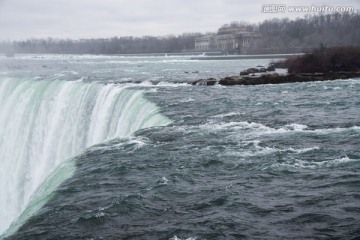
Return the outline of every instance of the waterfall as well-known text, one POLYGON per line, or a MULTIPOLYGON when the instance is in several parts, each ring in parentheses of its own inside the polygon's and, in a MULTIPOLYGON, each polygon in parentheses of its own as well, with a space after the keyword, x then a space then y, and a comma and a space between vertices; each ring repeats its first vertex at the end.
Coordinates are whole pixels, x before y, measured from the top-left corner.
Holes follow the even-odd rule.
MULTIPOLYGON (((0 236, 10 225, 26 208, 33 195, 45 181, 50 174, 56 174, 56 169, 63 165, 64 161, 79 154, 90 146, 112 138, 129 136, 139 129, 155 126, 161 126, 169 124, 170 120, 158 113, 158 109, 156 105, 146 100, 143 96, 143 91, 130 89, 125 86, 113 85, 104 85, 100 83, 86 83, 79 81, 63 81, 57 80, 53 81, 11 78, 2 78, 0 82, 0 172, 0 236)), ((56 180, 57 184, 72 176, 74 166, 66 169, 67 174, 58 174, 56 180)))

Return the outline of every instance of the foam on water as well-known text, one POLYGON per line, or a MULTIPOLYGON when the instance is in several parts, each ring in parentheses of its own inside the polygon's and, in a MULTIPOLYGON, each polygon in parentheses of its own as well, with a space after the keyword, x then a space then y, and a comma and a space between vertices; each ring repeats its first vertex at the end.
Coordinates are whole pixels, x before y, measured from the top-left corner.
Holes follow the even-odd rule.
POLYGON ((157 84, 156 85, 156 86, 161 87, 191 87, 191 85, 187 83, 178 83, 166 82, 162 81, 157 84))
POLYGON ((316 146, 315 147, 294 149, 295 148, 291 147, 282 149, 283 148, 264 146, 260 146, 261 141, 257 140, 252 140, 254 141, 243 141, 238 144, 241 146, 239 146, 241 150, 235 151, 231 148, 224 152, 221 156, 232 156, 244 158, 248 157, 263 156, 270 155, 276 153, 282 153, 287 154, 285 153, 301 154, 313 151, 319 150, 320 148, 316 146))
POLYGON ((180 102, 184 103, 196 101, 194 99, 190 97, 191 98, 188 98, 180 100, 180 102))
POLYGON ((231 117, 236 116, 243 115, 246 113, 238 112, 228 112, 230 113, 219 114, 212 117, 215 118, 220 118, 231 117))
POLYGON ((191 237, 184 239, 178 238, 177 236, 173 236, 175 237, 168 239, 171 240, 196 240, 199 238, 195 237, 191 237))
MULTIPOLYGON (((311 129, 306 125, 294 123, 285 125, 279 128, 275 128, 269 127, 260 123, 243 121, 241 122, 221 122, 209 121, 209 122, 199 126, 201 128, 208 131, 215 131, 222 130, 233 131, 246 130, 251 131, 252 134, 256 133, 259 134, 279 134, 301 132, 308 133, 325 134, 336 133, 348 131, 354 131, 359 132, 360 128, 359 126, 354 126, 342 128, 337 127, 335 128, 311 129)), ((214 117, 223 117, 228 115, 217 115, 214 117)))
POLYGON ((269 165, 267 164, 266 163, 262 170, 272 169, 275 170, 289 170, 304 169, 308 169, 329 168, 336 167, 352 162, 359 162, 360 160, 358 159, 352 159, 346 156, 345 157, 337 158, 329 160, 319 161, 307 161, 299 159, 290 159, 282 163, 274 163, 269 165))

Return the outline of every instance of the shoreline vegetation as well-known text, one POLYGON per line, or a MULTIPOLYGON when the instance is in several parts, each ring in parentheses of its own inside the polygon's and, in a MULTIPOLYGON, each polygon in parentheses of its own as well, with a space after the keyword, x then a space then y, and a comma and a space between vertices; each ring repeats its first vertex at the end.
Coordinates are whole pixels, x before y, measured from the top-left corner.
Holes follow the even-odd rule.
POLYGON ((259 65, 256 67, 247 69, 240 72, 239 76, 229 76, 219 79, 212 78, 206 79, 199 79, 191 83, 193 85, 249 85, 275 84, 301 82, 322 81, 347 79, 360 77, 360 47, 338 47, 326 48, 322 45, 320 48, 316 49, 311 53, 297 56, 292 56, 286 59, 270 63, 267 68, 259 65), (287 73, 280 73, 275 70, 279 68, 287 69, 287 73))

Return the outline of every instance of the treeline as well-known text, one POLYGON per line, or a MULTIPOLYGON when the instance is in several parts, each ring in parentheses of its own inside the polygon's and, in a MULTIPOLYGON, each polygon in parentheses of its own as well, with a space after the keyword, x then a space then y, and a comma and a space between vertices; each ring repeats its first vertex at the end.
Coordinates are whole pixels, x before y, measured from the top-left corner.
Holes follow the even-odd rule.
MULTIPOLYGON (((242 22, 234 22, 223 26, 227 27, 243 25, 248 31, 254 31, 260 33, 262 37, 252 43, 247 52, 252 54, 279 53, 309 52, 322 44, 327 47, 338 46, 360 46, 360 12, 354 13, 341 13, 310 15, 295 20, 291 20, 287 18, 266 20, 258 24, 249 24, 242 22)), ((16 53, 61 53, 84 54, 125 54, 148 53, 169 53, 187 51, 192 51, 195 47, 195 38, 206 34, 198 33, 186 33, 178 36, 172 35, 164 37, 154 37, 150 36, 140 37, 117 37, 102 39, 65 40, 53 39, 31 39, 24 41, 4 42, 0 42, 0 51, 5 52, 12 51, 16 53)))
POLYGON ((195 47, 195 38, 202 35, 199 33, 185 33, 177 36, 173 35, 162 37, 143 36, 145 37, 117 37, 102 39, 92 39, 72 40, 54 39, 50 38, 46 39, 29 39, 24 41, 4 42, 0 43, 0 52, 29 53, 51 53, 74 54, 126 54, 149 53, 169 53, 187 51, 192 51, 195 47))
POLYGON ((252 47, 249 52, 254 53, 280 53, 303 52, 309 52, 321 45, 328 47, 339 46, 360 46, 360 12, 354 13, 347 13, 337 13, 322 15, 308 15, 303 18, 299 18, 295 20, 291 20, 287 18, 266 20, 259 24, 258 29, 262 36, 252 47))
POLYGON ((360 72, 360 47, 333 47, 327 48, 323 46, 310 53, 296 57, 289 58, 285 60, 276 62, 272 64, 272 67, 279 67, 288 68, 288 73, 318 73, 341 72, 360 72))

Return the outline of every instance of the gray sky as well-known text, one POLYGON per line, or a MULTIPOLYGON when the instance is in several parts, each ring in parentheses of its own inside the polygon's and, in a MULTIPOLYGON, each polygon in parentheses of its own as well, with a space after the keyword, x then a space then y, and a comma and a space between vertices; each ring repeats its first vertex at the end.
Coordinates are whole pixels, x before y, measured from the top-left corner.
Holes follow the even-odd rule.
POLYGON ((304 16, 306 12, 291 13, 287 10, 283 13, 261 13, 263 4, 286 4, 286 6, 320 6, 325 5, 334 7, 343 6, 353 6, 356 10, 360 9, 360 0, 354 0, 251 0, 247 1, 239 0, 0 0, 0 40, 17 40, 31 38, 44 38, 48 37, 77 39, 82 38, 95 38, 119 36, 142 36, 146 35, 157 36, 172 34, 178 34, 186 32, 215 32, 221 25, 234 21, 243 21, 256 23, 265 19, 286 17, 293 18, 304 16))

